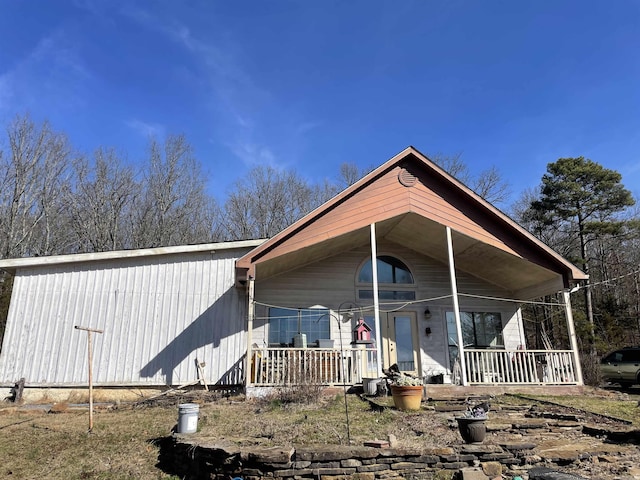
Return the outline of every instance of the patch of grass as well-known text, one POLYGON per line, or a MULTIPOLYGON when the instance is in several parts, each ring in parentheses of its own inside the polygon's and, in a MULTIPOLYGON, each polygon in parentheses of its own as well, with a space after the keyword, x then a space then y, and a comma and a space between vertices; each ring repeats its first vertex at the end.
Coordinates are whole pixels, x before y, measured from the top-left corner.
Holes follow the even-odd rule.
POLYGON ((154 467, 158 460, 158 450, 150 440, 168 435, 177 418, 177 408, 160 408, 136 410, 128 408, 116 411, 99 411, 94 414, 94 427, 92 433, 88 433, 88 411, 75 411, 70 409, 60 413, 50 414, 40 411, 1 411, 0 419, 0 478, 41 479, 125 479, 158 480, 175 478, 154 467))
POLYGON ((234 406, 235 415, 224 414, 229 407, 223 402, 207 405, 201 410, 201 418, 216 415, 216 422, 207 420, 207 427, 202 429, 202 435, 217 438, 223 438, 245 446, 257 445, 266 446, 298 446, 318 444, 347 444, 350 436, 352 443, 361 444, 366 440, 385 439, 391 434, 402 440, 404 445, 433 446, 457 441, 457 432, 451 430, 443 417, 431 415, 425 411, 414 413, 386 409, 380 412, 372 410, 369 404, 352 395, 347 396, 347 412, 343 394, 316 397, 316 403, 279 403, 269 400, 239 402, 234 406))
POLYGON ((529 397, 564 405, 590 412, 608 416, 624 420, 631 421, 634 426, 640 426, 640 408, 638 405, 638 400, 625 400, 616 398, 591 395, 559 396, 546 396, 538 395, 529 397))

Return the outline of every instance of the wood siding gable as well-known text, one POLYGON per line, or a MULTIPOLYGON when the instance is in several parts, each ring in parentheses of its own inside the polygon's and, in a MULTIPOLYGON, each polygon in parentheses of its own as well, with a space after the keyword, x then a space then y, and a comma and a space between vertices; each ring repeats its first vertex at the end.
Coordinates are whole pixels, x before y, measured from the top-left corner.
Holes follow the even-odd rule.
MULTIPOLYGON (((392 229, 411 214, 417 215, 416 220, 425 219, 438 225, 446 226, 474 240, 520 258, 530 259, 545 267, 574 279, 586 279, 583 273, 510 219, 427 159, 414 149, 410 147, 326 203, 243 257, 236 264, 239 272, 255 276, 255 266, 279 258, 283 259, 305 249, 314 254, 308 257, 311 262, 320 259, 319 247, 322 243, 327 247, 326 256, 335 254, 338 248, 353 247, 368 242, 368 226, 373 223, 380 224, 386 221, 386 228, 392 229)), ((384 228, 378 235, 385 236, 384 228)))

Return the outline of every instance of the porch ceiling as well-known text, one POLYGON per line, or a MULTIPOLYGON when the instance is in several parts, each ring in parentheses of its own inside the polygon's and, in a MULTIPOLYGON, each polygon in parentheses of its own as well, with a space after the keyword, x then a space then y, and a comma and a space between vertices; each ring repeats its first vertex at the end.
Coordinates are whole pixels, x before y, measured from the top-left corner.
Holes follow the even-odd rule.
MULTIPOLYGON (((457 269, 495 285, 511 293, 512 297, 524 299, 531 298, 559 291, 563 285, 562 275, 527 259, 509 253, 471 237, 452 231, 452 236, 455 264, 457 269)), ((445 227, 441 224, 417 214, 409 213, 376 223, 376 237, 400 244, 421 254, 447 264, 448 258, 445 227)), ((370 243, 370 230, 367 226, 268 260, 258 261, 256 265, 256 277, 262 279, 286 272, 370 243)))

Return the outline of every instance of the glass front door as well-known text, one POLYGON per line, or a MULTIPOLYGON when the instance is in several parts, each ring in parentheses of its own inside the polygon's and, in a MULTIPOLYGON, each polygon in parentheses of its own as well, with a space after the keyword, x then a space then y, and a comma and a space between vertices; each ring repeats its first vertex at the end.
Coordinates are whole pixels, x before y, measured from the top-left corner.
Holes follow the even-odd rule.
POLYGON ((387 369, 391 364, 397 364, 400 371, 417 376, 420 374, 419 369, 419 348, 417 322, 415 313, 411 312, 396 312, 386 314, 386 319, 381 318, 383 361, 383 368, 387 369))

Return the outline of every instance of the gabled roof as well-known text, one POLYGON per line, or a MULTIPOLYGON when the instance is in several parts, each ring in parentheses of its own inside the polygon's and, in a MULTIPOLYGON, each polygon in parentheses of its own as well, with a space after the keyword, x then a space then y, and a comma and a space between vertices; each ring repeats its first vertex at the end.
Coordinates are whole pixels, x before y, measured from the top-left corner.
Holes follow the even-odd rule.
POLYGON ((520 226, 506 215, 443 170, 413 147, 408 147, 372 172, 278 234, 255 248, 236 262, 237 280, 244 284, 249 276, 262 279, 308 264, 370 242, 369 225, 375 222, 377 238, 384 238, 446 263, 447 255, 445 225, 452 229, 456 268, 494 284, 521 298, 529 298, 557 291, 587 278, 584 273, 520 226))

